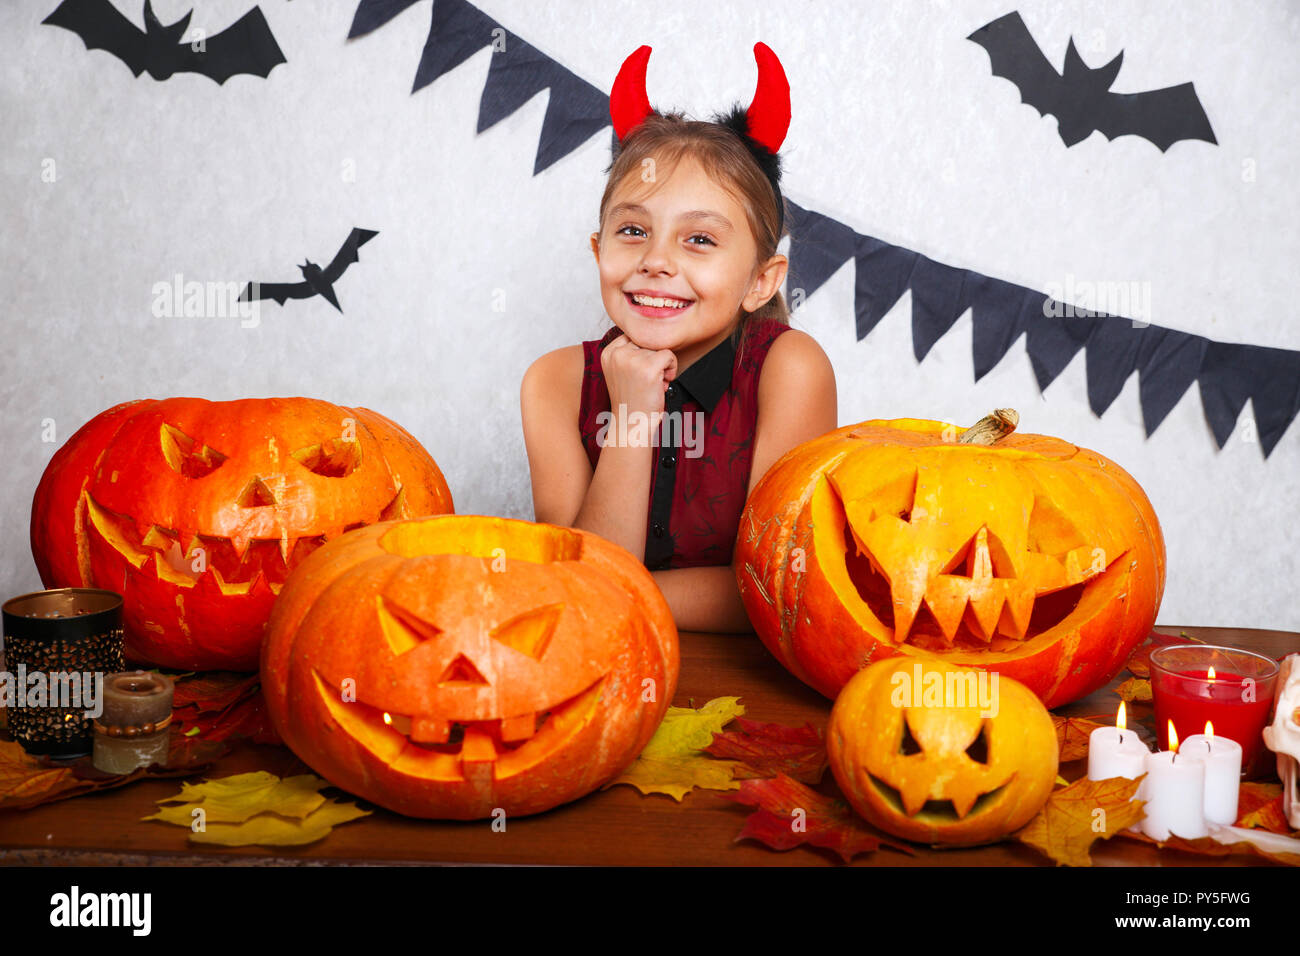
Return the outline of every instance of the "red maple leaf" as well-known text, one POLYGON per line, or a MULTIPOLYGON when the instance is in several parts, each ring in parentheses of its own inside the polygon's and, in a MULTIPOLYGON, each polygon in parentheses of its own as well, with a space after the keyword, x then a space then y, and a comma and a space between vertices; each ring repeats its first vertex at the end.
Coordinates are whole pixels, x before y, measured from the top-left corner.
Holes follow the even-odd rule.
POLYGON ((192 706, 200 713, 224 711, 260 687, 260 676, 256 674, 249 675, 229 672, 213 671, 177 679, 174 690, 173 709, 179 709, 192 706))
POLYGON ((268 718, 258 675, 245 676, 217 672, 188 679, 177 685, 173 715, 173 721, 185 735, 212 741, 220 741, 236 737, 245 737, 256 743, 283 745, 268 718))
POLYGON ((1139 678, 1148 678, 1150 671, 1150 656, 1152 651, 1159 647, 1188 643, 1205 643, 1199 639, 1185 635, 1179 635, 1167 634, 1153 631, 1142 645, 1135 649, 1128 660, 1126 666, 1130 673, 1139 678))
POLYGON ((782 773, 773 778, 743 780, 738 791, 716 794, 721 799, 759 808, 747 818, 744 828, 735 840, 754 839, 774 849, 783 851, 805 844, 831 850, 846 864, 856 855, 874 851, 882 844, 911 855, 913 851, 909 847, 880 836, 857 817, 846 802, 825 796, 782 773))
POLYGON ((793 727, 776 723, 766 723, 738 717, 733 724, 739 729, 716 733, 712 743, 703 751, 715 757, 739 760, 761 776, 768 777, 783 773, 801 782, 814 785, 820 782, 829 763, 823 734, 809 721, 802 727, 793 727))

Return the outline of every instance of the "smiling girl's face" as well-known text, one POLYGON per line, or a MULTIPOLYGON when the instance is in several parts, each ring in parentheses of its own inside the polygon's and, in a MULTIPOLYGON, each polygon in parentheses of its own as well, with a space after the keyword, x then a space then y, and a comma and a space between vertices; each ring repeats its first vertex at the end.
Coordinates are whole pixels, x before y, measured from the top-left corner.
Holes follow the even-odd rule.
POLYGON ((648 349, 670 349, 676 353, 680 371, 728 337, 743 311, 753 311, 769 299, 784 276, 759 275, 757 246, 744 209, 734 197, 712 180, 696 160, 686 156, 656 182, 643 182, 639 176, 629 175, 615 188, 601 232, 592 234, 591 242, 599 267, 602 300, 610 318, 638 346, 648 349))

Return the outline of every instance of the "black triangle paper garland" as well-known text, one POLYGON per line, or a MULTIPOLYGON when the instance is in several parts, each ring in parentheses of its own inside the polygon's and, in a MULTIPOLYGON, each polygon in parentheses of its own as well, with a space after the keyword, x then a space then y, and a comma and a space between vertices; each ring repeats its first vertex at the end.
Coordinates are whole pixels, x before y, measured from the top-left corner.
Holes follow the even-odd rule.
MULTIPOLYGON (((1150 436, 1196 380, 1208 424, 1220 448, 1226 443, 1246 402, 1250 398, 1262 450, 1267 457, 1300 411, 1300 355, 1299 351, 1214 341, 1192 334, 1102 313, 1073 314, 1069 307, 1026 287, 931 260, 921 254, 857 232, 829 216, 802 208, 787 199, 791 237, 788 288, 806 300, 850 258, 855 262, 855 325, 858 340, 870 333, 909 288, 912 293, 913 349, 919 363, 968 308, 972 311, 974 376, 977 381, 998 364, 1022 334, 1040 390, 1046 389, 1081 349, 1085 350, 1089 405, 1099 417, 1110 407, 1131 374, 1137 370, 1145 433, 1150 436)), ((534 164, 534 175, 548 168, 609 124, 608 95, 513 34, 466 0, 434 0, 429 34, 420 58, 413 94, 500 38, 505 46, 494 54, 481 98, 478 128, 480 132, 512 113, 543 89, 550 91, 534 164)), ((348 37, 359 37, 385 24, 420 0, 360 0, 348 37)))

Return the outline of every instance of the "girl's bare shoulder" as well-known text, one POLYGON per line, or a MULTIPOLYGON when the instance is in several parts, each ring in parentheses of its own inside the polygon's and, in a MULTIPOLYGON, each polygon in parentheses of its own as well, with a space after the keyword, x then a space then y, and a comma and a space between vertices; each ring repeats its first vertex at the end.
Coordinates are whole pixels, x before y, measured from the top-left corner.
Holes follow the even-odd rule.
POLYGON ((576 416, 579 403, 584 370, 584 350, 581 344, 559 348, 546 353, 535 360, 525 372, 521 387, 521 401, 526 405, 533 401, 539 401, 551 405, 559 404, 564 410, 571 406, 576 416))
POLYGON ((760 382, 779 387, 809 379, 834 381, 833 367, 827 355, 815 338, 803 331, 790 327, 779 335, 771 345, 764 362, 760 382))

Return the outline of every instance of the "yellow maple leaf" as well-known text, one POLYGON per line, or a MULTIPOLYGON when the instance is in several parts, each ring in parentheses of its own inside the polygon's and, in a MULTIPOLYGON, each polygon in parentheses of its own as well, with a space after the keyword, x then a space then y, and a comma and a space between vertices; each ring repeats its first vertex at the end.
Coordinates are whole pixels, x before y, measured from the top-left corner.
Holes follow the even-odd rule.
POLYGON ((272 813, 262 813, 242 823, 209 823, 202 832, 191 833, 190 839, 195 842, 231 846, 256 845, 288 846, 312 843, 328 835, 333 827, 371 813, 354 805, 330 800, 301 820, 286 819, 272 813))
POLYGON ((1042 851, 1059 865, 1091 866, 1090 847, 1096 839, 1108 839, 1143 818, 1143 802, 1133 799, 1142 777, 1133 780, 1117 777, 1096 781, 1083 778, 1052 793, 1039 813, 1024 827, 1014 834, 1015 838, 1042 851))
POLYGON ((321 778, 308 774, 282 779, 263 770, 205 781, 200 784, 183 784, 181 793, 156 801, 162 805, 155 814, 142 818, 191 828, 191 841, 232 846, 249 845, 298 845, 316 841, 328 834, 333 826, 370 813, 350 804, 342 804, 325 798, 317 792, 329 784, 321 778))
POLYGON ((698 709, 670 707, 655 734, 637 759, 607 787, 622 783, 634 786, 644 794, 664 793, 679 801, 692 789, 735 790, 741 785, 732 772, 741 765, 740 761, 717 759, 703 752, 723 726, 746 711, 737 697, 714 698, 698 709))
POLYGON ((1152 700, 1152 690, 1150 680, 1134 677, 1126 680, 1117 687, 1115 691, 1121 699, 1127 702, 1152 700))
POLYGON ((156 801, 160 804, 182 802, 183 806, 165 807, 149 818, 188 826, 192 818, 191 809, 195 806, 202 806, 207 823, 240 823, 262 812, 272 812, 284 817, 302 819, 320 807, 327 799, 317 792, 328 783, 322 779, 310 774, 281 779, 265 770, 202 782, 201 784, 182 784, 182 793, 156 801))

